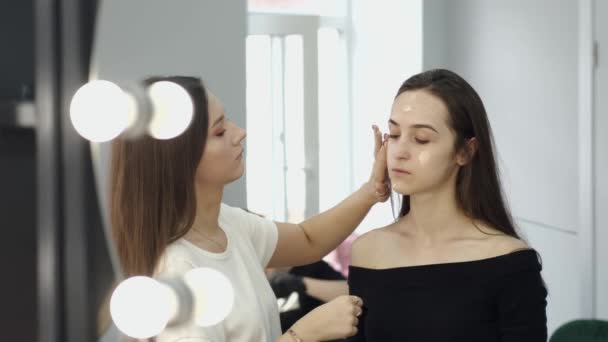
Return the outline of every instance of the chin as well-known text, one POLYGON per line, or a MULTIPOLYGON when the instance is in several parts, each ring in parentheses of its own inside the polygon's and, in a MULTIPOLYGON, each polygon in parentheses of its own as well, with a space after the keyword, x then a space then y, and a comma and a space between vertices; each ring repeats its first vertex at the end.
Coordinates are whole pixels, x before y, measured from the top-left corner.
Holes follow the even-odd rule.
POLYGON ((410 195, 416 192, 416 188, 415 190, 412 186, 408 186, 401 184, 394 184, 392 188, 392 190, 400 195, 410 195))
POLYGON ((236 168, 233 175, 232 176, 228 181, 227 183, 231 183, 238 180, 239 179, 243 176, 245 169, 244 171, 244 166, 242 166, 236 168))

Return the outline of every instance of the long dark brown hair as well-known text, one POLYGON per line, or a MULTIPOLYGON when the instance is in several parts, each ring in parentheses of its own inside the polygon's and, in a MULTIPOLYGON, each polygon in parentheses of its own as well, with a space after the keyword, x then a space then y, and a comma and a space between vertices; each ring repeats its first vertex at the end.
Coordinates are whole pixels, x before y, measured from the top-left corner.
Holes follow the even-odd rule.
POLYGON ((198 78, 179 76, 149 78, 143 83, 148 86, 157 81, 170 81, 178 84, 187 90, 193 102, 194 114, 191 124, 186 131, 177 137, 167 140, 159 140, 146 136, 135 139, 121 138, 115 140, 112 147, 110 213, 113 236, 125 277, 140 275, 152 276, 159 260, 168 245, 186 234, 194 221, 196 206, 195 183, 195 174, 205 148, 209 118, 207 95, 202 81, 198 78))
MULTIPOLYGON (((501 187, 496 163, 494 155, 494 145, 490 126, 485 108, 482 101, 477 93, 468 82, 454 72, 443 69, 436 69, 420 73, 409 78, 400 87, 395 97, 407 91, 420 90, 426 91, 440 99, 447 106, 449 117, 448 122, 456 136, 455 151, 459 151, 466 148, 466 144, 472 137, 477 140, 478 148, 468 163, 460 168, 457 175, 456 186, 457 204, 469 218, 483 222, 512 237, 521 238, 516 230, 510 213, 506 205, 501 187)), ((410 210, 410 195, 404 195, 398 217, 402 217, 408 214, 410 210)))

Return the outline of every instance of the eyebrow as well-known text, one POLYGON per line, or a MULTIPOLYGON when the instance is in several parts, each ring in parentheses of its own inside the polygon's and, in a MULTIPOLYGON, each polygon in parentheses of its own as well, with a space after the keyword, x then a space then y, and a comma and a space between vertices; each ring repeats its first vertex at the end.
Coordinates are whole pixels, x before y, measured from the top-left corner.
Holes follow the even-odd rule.
MULTIPOLYGON (((432 130, 438 133, 438 132, 433 126, 425 124, 415 124, 410 126, 410 127, 415 128, 427 128, 432 130)), ((388 120, 389 124, 391 124, 396 126, 400 126, 397 122, 392 119, 390 119, 388 120)))
POLYGON ((225 117, 223 114, 222 116, 215 120, 215 121, 212 126, 213 127, 217 125, 219 123, 225 119, 225 117))

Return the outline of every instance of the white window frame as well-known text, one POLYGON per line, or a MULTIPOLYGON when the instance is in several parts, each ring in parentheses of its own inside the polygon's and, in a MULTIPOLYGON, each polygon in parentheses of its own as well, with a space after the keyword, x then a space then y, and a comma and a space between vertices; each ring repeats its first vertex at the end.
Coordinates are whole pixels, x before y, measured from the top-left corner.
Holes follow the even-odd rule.
MULTIPOLYGON (((319 212, 320 181, 319 152, 319 92, 318 77, 319 71, 318 58, 319 54, 318 47, 318 31, 322 28, 333 28, 339 31, 346 41, 347 51, 347 70, 350 71, 350 48, 347 22, 347 18, 338 18, 313 15, 299 15, 274 12, 251 12, 248 16, 248 35, 258 35, 281 36, 298 35, 302 37, 303 51, 303 89, 304 141, 306 192, 304 217, 311 217, 319 212)), ((350 107, 350 90, 348 88, 345 106, 350 107)), ((352 173, 349 169, 349 181, 352 187, 352 173)), ((352 141, 350 129, 347 138, 352 141)), ((352 122, 348 122, 347 126, 352 127, 352 122)), ((286 176, 286 169, 284 169, 284 179, 286 176)), ((347 79, 347 87, 351 86, 347 79)), ((352 165, 352 158, 349 159, 352 165)))

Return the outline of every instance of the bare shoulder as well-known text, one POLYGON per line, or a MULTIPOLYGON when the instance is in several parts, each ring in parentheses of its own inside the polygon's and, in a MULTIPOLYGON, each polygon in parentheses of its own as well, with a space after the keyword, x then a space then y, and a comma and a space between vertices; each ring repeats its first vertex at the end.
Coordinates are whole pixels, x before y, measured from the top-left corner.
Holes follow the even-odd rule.
POLYGON ((485 233, 488 234, 485 240, 485 244, 487 248, 488 253, 490 257, 502 255, 511 253, 519 250, 530 249, 531 247, 523 240, 513 236, 509 235, 498 230, 494 228, 484 227, 480 230, 485 233))
POLYGON ((370 267, 374 262, 374 258, 378 253, 378 246, 382 246, 390 233, 388 227, 382 227, 370 231, 358 237, 352 244, 351 257, 351 263, 353 266, 366 267, 370 267))
POLYGON ((506 235, 496 236, 493 243, 495 250, 498 255, 506 254, 525 249, 530 249, 531 247, 524 241, 515 237, 510 236, 506 235))

